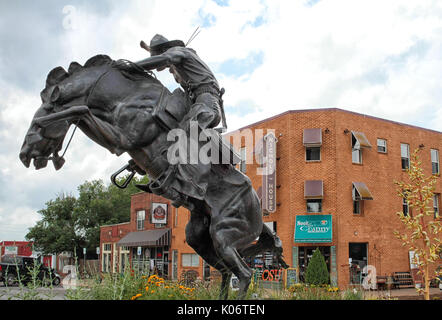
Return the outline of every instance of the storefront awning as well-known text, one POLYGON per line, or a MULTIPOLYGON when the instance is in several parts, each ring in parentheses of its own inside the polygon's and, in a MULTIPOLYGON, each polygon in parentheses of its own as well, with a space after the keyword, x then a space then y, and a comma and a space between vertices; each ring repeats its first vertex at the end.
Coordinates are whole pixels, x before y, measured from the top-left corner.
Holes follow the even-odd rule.
POLYGON ((303 142, 304 146, 311 147, 318 147, 322 145, 322 132, 321 128, 314 128, 310 129, 304 129, 303 134, 303 142))
POLYGON ((373 200, 373 197, 366 185, 362 182, 353 182, 352 194, 353 200, 373 200))
POLYGON ((126 246, 130 247, 139 246, 149 246, 153 247, 170 245, 170 231, 169 227, 164 229, 158 229, 148 230, 142 231, 132 232, 128 234, 120 240, 117 244, 119 246, 126 246))
POLYGON ((332 215, 296 215, 294 241, 297 243, 325 243, 332 242, 332 215))
POLYGON ((323 181, 321 180, 308 180, 304 182, 304 198, 307 199, 322 199, 323 197, 323 181))
POLYGON ((359 150, 362 148, 371 148, 371 145, 366 137, 364 133, 360 132, 356 132, 352 131, 352 148, 355 149, 359 150))

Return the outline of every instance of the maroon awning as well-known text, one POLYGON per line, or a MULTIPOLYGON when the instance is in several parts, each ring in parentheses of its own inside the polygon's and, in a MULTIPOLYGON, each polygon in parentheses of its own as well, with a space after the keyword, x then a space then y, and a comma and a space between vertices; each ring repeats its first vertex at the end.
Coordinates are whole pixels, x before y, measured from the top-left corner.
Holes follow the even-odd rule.
POLYGON ((313 147, 315 146, 318 147, 322 145, 322 132, 321 128, 311 128, 309 129, 304 129, 303 134, 303 142, 304 146, 313 147))
POLYGON ((306 180, 304 184, 304 198, 307 199, 322 199, 323 197, 323 181, 321 180, 306 180))
POLYGON ((170 228, 164 228, 162 229, 156 229, 132 232, 128 234, 120 240, 118 241, 117 246, 126 246, 130 247, 141 246, 149 246, 153 247, 170 245, 170 228))

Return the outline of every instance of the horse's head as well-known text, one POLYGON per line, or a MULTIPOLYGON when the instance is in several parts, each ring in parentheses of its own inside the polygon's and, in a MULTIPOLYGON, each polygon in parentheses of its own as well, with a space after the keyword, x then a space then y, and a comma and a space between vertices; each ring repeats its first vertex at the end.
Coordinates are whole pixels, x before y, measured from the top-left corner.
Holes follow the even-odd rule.
POLYGON ((36 170, 46 167, 48 160, 52 160, 56 170, 60 169, 64 163, 64 159, 59 156, 58 153, 62 147, 63 141, 70 125, 67 120, 56 121, 43 126, 40 120, 50 115, 55 113, 59 105, 60 91, 58 84, 65 79, 69 77, 69 73, 65 71, 62 67, 58 67, 49 72, 46 82, 46 86, 41 93, 42 104, 35 113, 30 126, 25 137, 19 156, 21 160, 26 167, 30 166, 31 160, 34 160, 34 165, 36 170))
POLYGON ((61 168, 64 163, 64 159, 57 154, 62 147, 63 141, 72 121, 71 119, 64 117, 57 117, 62 111, 75 106, 85 105, 91 89, 100 77, 106 70, 101 66, 110 65, 112 61, 107 55, 96 55, 88 60, 83 67, 76 62, 72 62, 67 72, 61 67, 57 67, 50 71, 46 80, 46 87, 42 90, 41 95, 42 104, 36 112, 26 135, 19 155, 21 160, 26 167, 29 167, 31 161, 33 158, 35 168, 38 169, 46 167, 48 160, 53 160, 54 165, 57 170, 61 168))

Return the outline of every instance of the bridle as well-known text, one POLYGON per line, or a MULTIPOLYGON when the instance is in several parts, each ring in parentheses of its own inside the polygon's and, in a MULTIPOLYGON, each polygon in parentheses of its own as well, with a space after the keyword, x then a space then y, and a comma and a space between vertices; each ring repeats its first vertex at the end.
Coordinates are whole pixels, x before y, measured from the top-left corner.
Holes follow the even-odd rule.
MULTIPOLYGON (((63 141, 64 140, 60 140, 60 141, 56 147, 52 149, 52 152, 53 156, 43 156, 35 157, 36 160, 57 160, 64 157, 69 146, 72 140, 77 128, 80 121, 80 117, 74 125, 74 128, 67 144, 61 156, 58 156, 56 152, 55 152, 63 141)), ((99 82, 110 70, 110 69, 102 73, 94 83, 86 98, 86 100, 85 104, 88 105, 89 99, 90 97, 93 93, 96 87, 99 82)), ((50 138, 44 137, 47 139, 52 139, 50 138)))

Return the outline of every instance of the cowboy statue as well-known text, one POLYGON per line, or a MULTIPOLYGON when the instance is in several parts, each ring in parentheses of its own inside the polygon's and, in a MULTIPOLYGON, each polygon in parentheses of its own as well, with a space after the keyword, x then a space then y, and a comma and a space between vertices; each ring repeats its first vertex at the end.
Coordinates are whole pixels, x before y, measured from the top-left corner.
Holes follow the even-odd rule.
MULTIPOLYGON (((149 71, 155 69, 159 71, 169 68, 176 81, 184 90, 191 104, 189 111, 179 125, 190 137, 190 126, 192 122, 197 124, 199 131, 215 128, 222 120, 223 128, 216 128, 215 134, 217 138, 212 142, 218 144, 222 150, 228 148, 230 163, 236 164, 239 159, 232 149, 223 141, 218 132, 226 131, 226 125, 222 97, 225 89, 220 89, 218 82, 210 69, 201 59, 193 49, 189 48, 180 40, 174 40, 170 41, 161 35, 157 34, 152 39, 148 47, 142 40, 139 45, 151 53, 150 57, 136 63, 140 67, 149 71)), ((211 168, 210 164, 184 164, 178 164, 170 165, 160 178, 146 185, 136 185, 141 190, 161 195, 173 200, 172 204, 177 207, 190 205, 186 200, 190 197, 203 200, 207 186, 207 179, 211 168)))
POLYGON ((183 41, 179 40, 174 40, 170 41, 161 35, 157 34, 152 39, 149 47, 143 41, 139 44, 151 53, 151 57, 138 62, 138 65, 147 70, 157 69, 159 71, 169 68, 170 73, 172 73, 177 83, 179 83, 188 95, 193 105, 185 121, 197 121, 199 126, 203 129, 216 127, 223 118, 223 128, 226 128, 225 120, 221 109, 222 103, 222 97, 223 90, 221 90, 217 81, 211 70, 201 59, 193 49, 186 47, 183 41))

